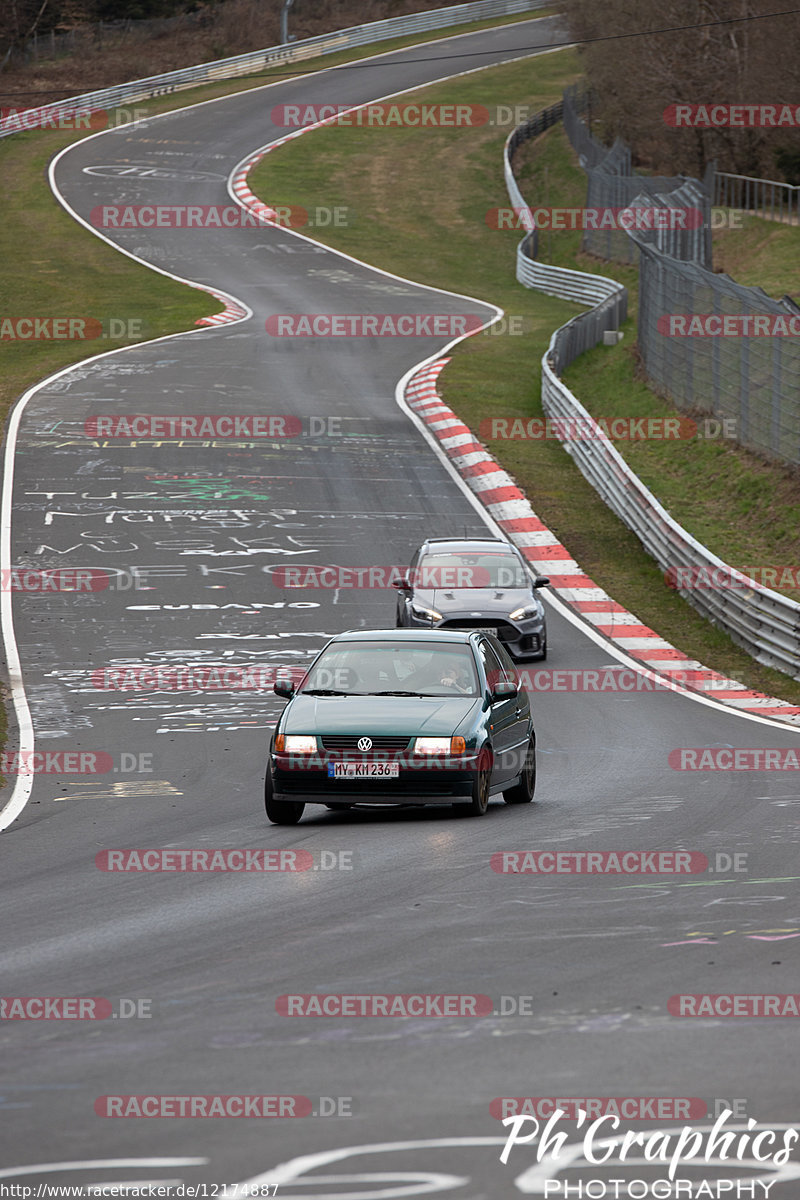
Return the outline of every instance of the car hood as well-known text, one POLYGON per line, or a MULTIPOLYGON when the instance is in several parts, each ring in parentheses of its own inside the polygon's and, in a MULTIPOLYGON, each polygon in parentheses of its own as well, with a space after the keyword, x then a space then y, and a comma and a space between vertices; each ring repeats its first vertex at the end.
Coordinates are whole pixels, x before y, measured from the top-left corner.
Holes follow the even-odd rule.
POLYGON ((490 614, 507 615, 521 607, 540 603, 528 588, 473 588, 458 589, 417 589, 414 593, 413 602, 422 606, 434 609, 444 615, 470 615, 478 612, 482 615, 490 614))
POLYGON ((450 736, 481 701, 479 697, 437 697, 433 698, 411 697, 324 697, 306 696, 301 693, 293 698, 282 716, 281 727, 284 733, 317 733, 361 735, 407 735, 450 736))

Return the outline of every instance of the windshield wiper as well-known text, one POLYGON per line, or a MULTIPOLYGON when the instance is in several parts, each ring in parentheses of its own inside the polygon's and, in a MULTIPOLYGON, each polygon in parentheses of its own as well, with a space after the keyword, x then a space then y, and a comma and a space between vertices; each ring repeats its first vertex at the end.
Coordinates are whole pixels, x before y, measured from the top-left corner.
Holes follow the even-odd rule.
POLYGON ((427 693, 423 693, 418 691, 396 690, 388 690, 379 692, 367 693, 371 695, 394 696, 409 696, 416 697, 437 698, 437 694, 427 693))
POLYGON ((355 692, 332 689, 303 689, 300 694, 323 696, 361 696, 366 695, 369 693, 355 692))

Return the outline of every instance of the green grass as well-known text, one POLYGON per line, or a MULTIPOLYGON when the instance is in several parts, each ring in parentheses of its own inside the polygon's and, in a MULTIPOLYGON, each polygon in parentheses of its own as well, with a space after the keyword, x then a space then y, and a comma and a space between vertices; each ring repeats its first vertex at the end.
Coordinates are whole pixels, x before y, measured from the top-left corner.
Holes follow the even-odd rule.
MULTIPOLYGON (((420 130, 329 127, 270 153, 250 176, 251 188, 268 204, 349 205, 354 218, 348 228, 313 231, 316 239, 397 274, 494 302, 522 321, 526 336, 480 334, 457 347, 439 382, 444 399, 475 432, 485 417, 541 417, 540 362, 554 328, 582 309, 522 288, 513 278, 518 233, 487 228, 486 210, 508 204, 502 178, 502 146, 506 131, 489 128, 420 130)), ((535 509, 597 583, 687 655, 767 693, 800 703, 800 682, 761 666, 666 586, 661 572, 634 536, 599 499, 558 442, 483 440, 525 491, 535 509)), ((617 446, 676 517, 724 558, 750 565, 800 562, 795 475, 724 442, 621 442, 617 446)), ((620 346, 600 347, 575 361, 567 373, 567 382, 594 415, 674 416, 676 409, 641 383, 634 351, 637 268, 602 262, 579 252, 579 232, 542 233, 539 252, 543 260, 612 276, 629 286, 631 311, 620 346)), ((576 56, 569 50, 424 89, 425 102, 525 103, 539 109, 559 98, 563 85, 577 77, 576 56)), ((585 179, 559 125, 523 148, 519 169, 522 193, 539 204, 576 206, 585 204, 585 179)), ((790 241, 800 233, 781 226, 770 255, 759 241, 759 266, 772 284, 781 278, 790 241)))

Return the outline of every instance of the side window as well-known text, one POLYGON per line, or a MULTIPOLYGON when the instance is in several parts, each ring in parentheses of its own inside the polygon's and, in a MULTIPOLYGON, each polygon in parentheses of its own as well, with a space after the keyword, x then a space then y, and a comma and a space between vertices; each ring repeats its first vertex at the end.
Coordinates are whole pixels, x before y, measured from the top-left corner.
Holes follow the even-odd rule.
POLYGON ((479 645, 479 650, 490 690, 494 687, 497 682, 504 676, 504 670, 499 659, 490 645, 485 639, 481 638, 479 645))
POLYGON ((519 689, 521 686, 521 682, 512 659, 502 645, 499 646, 499 657, 502 668, 506 675, 515 682, 519 689))

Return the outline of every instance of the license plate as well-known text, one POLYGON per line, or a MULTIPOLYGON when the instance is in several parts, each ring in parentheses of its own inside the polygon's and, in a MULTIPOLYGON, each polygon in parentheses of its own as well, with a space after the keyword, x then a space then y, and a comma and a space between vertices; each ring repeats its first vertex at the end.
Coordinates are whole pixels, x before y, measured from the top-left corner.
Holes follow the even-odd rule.
POLYGON ((328 763, 327 768, 327 774, 329 778, 337 779, 380 778, 399 778, 399 763, 367 762, 348 762, 346 763, 328 763))

